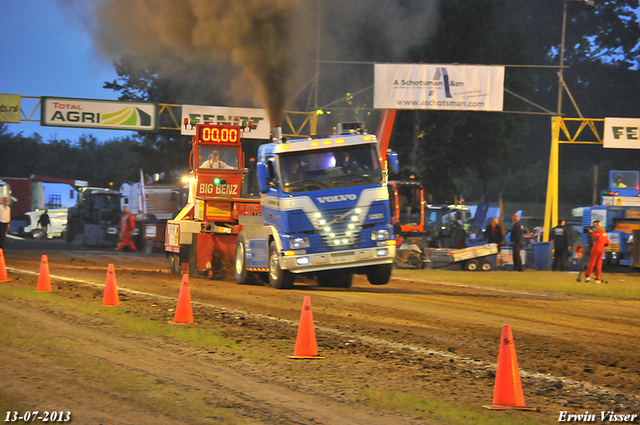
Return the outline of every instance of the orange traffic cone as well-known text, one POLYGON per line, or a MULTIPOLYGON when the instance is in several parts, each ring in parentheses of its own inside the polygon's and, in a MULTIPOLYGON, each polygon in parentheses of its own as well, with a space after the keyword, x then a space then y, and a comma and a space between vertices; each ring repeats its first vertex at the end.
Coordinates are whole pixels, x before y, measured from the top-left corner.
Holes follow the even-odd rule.
POLYGON ((294 352, 294 356, 286 356, 291 359, 322 359, 325 357, 318 356, 318 351, 311 307, 310 296, 304 296, 303 304, 294 352))
POLYGON ((48 259, 47 255, 42 255, 41 262, 40 271, 37 286, 37 291, 50 291, 52 290, 51 286, 51 282, 49 272, 48 259))
POLYGON ((113 264, 109 264, 107 272, 106 284, 103 297, 103 306, 119 306, 119 297, 117 287, 115 272, 113 264))
POLYGON ((536 410, 535 408, 527 407, 525 403, 512 333, 509 325, 504 325, 502 331, 501 337, 493 398, 493 404, 489 406, 486 405, 482 407, 492 410, 536 410))
POLYGON ((3 251, 4 250, 0 249, 0 282, 2 282, 9 281, 7 272, 6 267, 3 251))
POLYGON ((182 285, 180 290, 179 295, 177 306, 175 312, 173 321, 170 321, 170 323, 177 324, 193 324, 193 319, 191 301, 190 291, 189 286, 189 274, 182 274, 182 285))

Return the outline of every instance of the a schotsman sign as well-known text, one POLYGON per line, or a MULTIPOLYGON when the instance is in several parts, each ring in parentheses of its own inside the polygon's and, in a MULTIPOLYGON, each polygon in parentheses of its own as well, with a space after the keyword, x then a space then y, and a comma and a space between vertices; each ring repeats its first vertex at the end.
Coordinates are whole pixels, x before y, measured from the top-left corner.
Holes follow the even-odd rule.
POLYGON ((158 126, 157 114, 158 110, 157 104, 142 102, 127 102, 100 100, 43 97, 41 101, 41 126, 53 126, 87 128, 95 128, 117 130, 140 131, 156 131, 158 126))
POLYGON ((410 64, 374 64, 374 108, 380 109, 447 110, 476 111, 501 111, 503 107, 504 78, 505 68, 500 66, 438 65, 410 64))

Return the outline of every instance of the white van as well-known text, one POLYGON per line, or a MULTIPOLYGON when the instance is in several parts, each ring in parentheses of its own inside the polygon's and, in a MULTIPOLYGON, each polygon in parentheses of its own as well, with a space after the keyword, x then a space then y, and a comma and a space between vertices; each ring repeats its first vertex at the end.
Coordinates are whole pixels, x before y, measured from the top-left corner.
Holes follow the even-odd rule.
MULTIPOLYGON (((46 238, 50 239, 57 237, 63 237, 66 230, 68 213, 68 209, 52 209, 48 211, 51 223, 48 229, 46 238)), ((45 236, 42 228, 37 224, 40 217, 44 212, 44 210, 37 210, 25 213, 26 219, 24 230, 24 235, 35 238, 42 238, 45 236)))

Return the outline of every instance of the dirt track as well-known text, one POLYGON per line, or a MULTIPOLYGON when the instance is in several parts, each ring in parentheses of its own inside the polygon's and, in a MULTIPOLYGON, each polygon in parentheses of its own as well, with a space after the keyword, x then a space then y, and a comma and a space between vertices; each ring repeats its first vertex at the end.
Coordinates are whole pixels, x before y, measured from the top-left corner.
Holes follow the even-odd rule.
MULTIPOLYGON (((191 296, 198 329, 215 331, 231 343, 212 350, 161 336, 129 334, 98 315, 89 322, 79 313, 67 311, 63 305, 3 295, 0 319, 17 328, 21 339, 26 329, 37 329, 68 348, 49 356, 46 349, 23 352, 16 346, 0 345, 3 365, 0 396, 13 395, 2 406, 12 410, 56 408, 72 411, 77 423, 256 423, 347 424, 468 423, 447 421, 422 401, 406 408, 393 403, 390 395, 406 394, 436 400, 483 414, 482 405, 491 403, 501 327, 506 323, 512 327, 526 403, 540 409, 538 413, 488 412, 499 417, 507 415, 517 423, 523 416, 544 423, 556 423, 560 411, 583 413, 613 410, 621 413, 640 414, 640 362, 637 352, 640 325, 639 302, 499 290, 431 280, 429 270, 405 279, 397 272, 389 285, 376 287, 357 277, 351 290, 320 288, 310 281, 287 292, 263 286, 239 286, 232 282, 191 278, 191 296), (293 352, 303 296, 310 295, 320 354, 325 360, 295 361, 285 358, 293 352), (97 365, 108 370, 117 382, 119 374, 140 378, 114 394, 114 383, 91 380, 89 371, 97 365)), ((163 323, 172 318, 180 286, 180 278, 166 272, 166 261, 162 255, 123 254, 104 251, 64 251, 39 246, 29 250, 4 250, 12 282, 2 284, 14 288, 34 288, 42 254, 48 254, 54 293, 72 302, 101 302, 107 263, 115 264, 122 311, 163 323)), ((537 272, 543 280, 547 272, 537 272)))

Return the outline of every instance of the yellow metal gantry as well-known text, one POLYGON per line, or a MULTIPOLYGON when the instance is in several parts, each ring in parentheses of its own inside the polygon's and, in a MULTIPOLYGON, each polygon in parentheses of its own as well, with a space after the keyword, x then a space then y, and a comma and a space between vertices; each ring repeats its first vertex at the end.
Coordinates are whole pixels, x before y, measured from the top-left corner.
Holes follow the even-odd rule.
POLYGON ((558 224, 558 195, 559 181, 558 177, 559 173, 559 144, 603 144, 603 140, 596 127, 596 122, 600 122, 604 123, 604 119, 574 118, 564 118, 560 116, 556 116, 552 118, 552 135, 547 188, 547 193, 545 211, 543 241, 549 241, 550 229, 554 227, 558 224), (597 141, 589 141, 579 140, 583 133, 588 127, 597 141), (580 122, 579 126, 573 133, 567 126, 567 122, 580 122), (560 135, 564 136, 563 140, 560 140, 560 135))

